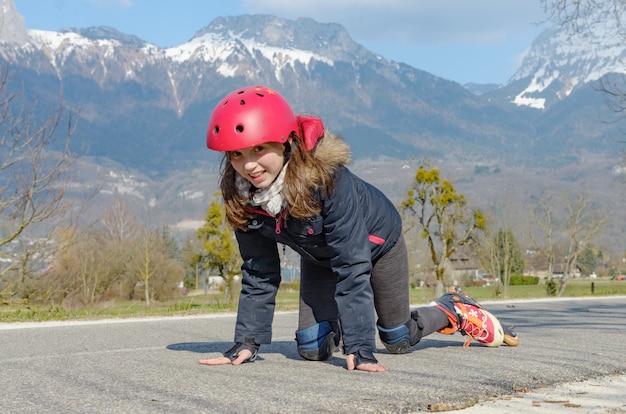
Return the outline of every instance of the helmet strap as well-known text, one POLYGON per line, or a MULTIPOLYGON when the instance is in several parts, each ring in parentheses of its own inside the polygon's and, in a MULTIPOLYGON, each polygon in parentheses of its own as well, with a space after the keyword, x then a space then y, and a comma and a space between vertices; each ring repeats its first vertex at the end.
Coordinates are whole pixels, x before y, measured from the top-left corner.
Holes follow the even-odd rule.
POLYGON ((290 140, 287 140, 287 141, 283 143, 284 148, 284 152, 283 154, 284 158, 283 165, 285 165, 289 160, 291 156, 292 150, 292 146, 290 140))

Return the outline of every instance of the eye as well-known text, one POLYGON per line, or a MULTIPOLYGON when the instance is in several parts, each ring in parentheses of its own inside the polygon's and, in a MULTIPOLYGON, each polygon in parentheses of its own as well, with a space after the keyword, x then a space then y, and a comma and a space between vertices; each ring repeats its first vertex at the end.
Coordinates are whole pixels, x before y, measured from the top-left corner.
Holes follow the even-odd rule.
POLYGON ((241 157, 242 153, 239 151, 232 151, 229 153, 229 157, 232 161, 232 159, 237 159, 241 157))
POLYGON ((261 152, 263 152, 265 150, 265 146, 264 145, 260 145, 255 147, 254 146, 254 151, 258 153, 261 152))

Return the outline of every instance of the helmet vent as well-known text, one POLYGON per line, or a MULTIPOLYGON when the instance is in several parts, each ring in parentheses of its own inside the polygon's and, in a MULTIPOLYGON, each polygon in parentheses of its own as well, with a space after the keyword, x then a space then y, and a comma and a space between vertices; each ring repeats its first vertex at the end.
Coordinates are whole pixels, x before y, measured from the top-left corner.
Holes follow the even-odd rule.
POLYGON ((215 135, 219 134, 219 130, 220 130, 219 126, 215 126, 213 131, 215 135))
POLYGON ((235 128, 236 132, 241 133, 245 130, 244 129, 243 125, 237 125, 235 128))
POLYGON ((241 99, 239 103, 241 104, 239 105, 245 105, 246 103, 244 99, 241 99))

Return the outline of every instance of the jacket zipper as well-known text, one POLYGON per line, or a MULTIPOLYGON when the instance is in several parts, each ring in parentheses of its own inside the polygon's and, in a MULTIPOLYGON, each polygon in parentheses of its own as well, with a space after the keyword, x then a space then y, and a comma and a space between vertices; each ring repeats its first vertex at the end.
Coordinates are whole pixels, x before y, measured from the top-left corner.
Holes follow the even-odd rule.
POLYGON ((281 213, 280 213, 276 216, 272 216, 263 210, 257 209, 249 209, 249 211, 270 217, 274 217, 276 222, 275 230, 275 234, 280 235, 282 230, 281 230, 283 218, 283 214, 281 213))
POLYGON ((278 236, 281 232, 282 220, 282 214, 279 214, 276 218, 275 216, 276 223, 275 232, 278 236))

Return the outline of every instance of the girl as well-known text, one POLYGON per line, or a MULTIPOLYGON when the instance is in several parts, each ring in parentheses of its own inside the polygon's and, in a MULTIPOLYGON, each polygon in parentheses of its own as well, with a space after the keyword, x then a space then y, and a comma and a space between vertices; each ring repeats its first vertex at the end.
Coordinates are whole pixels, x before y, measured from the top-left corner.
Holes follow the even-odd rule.
MULTIPOLYGON (((374 357, 376 329, 384 346, 392 353, 405 353, 424 336, 437 331, 450 334, 458 331, 489 346, 498 346, 504 341, 504 334, 499 321, 470 298, 458 291, 444 295, 433 305, 410 311, 407 251, 403 237, 401 219, 395 207, 379 190, 355 176, 346 166, 350 160, 350 149, 339 137, 328 133, 319 117, 296 116, 287 102, 274 90, 259 85, 234 90, 218 103, 210 118, 207 137, 207 148, 224 152, 221 187, 227 219, 234 228, 242 259, 242 285, 233 346, 222 357, 199 361, 204 365, 238 364, 254 361, 261 344, 270 344, 276 292, 281 282, 278 243, 288 245, 301 255, 299 324, 296 337, 298 353, 307 360, 327 360, 342 341, 348 370, 381 371, 388 369, 374 357)), ((508 341, 516 345, 512 336, 508 341)))

